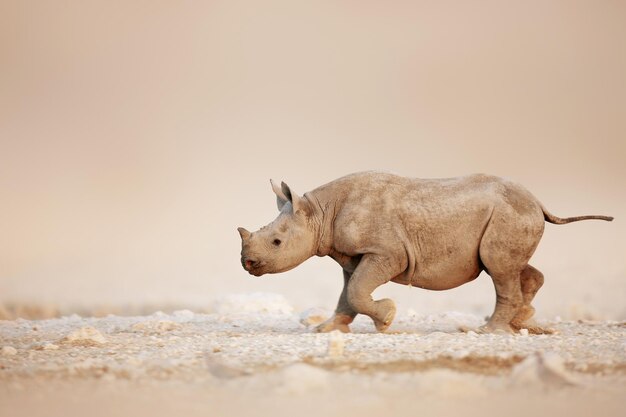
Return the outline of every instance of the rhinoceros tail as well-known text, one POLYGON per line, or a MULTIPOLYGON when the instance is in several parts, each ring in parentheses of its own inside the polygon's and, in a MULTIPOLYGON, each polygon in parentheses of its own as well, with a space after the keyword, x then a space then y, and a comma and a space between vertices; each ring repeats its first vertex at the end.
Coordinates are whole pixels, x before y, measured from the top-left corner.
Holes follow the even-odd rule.
POLYGON ((594 219, 598 220, 611 221, 614 219, 612 216, 596 215, 591 215, 577 216, 565 218, 561 218, 556 216, 547 211, 543 205, 541 207, 544 215, 544 219, 548 222, 555 224, 565 224, 578 221, 585 220, 590 220, 594 219))

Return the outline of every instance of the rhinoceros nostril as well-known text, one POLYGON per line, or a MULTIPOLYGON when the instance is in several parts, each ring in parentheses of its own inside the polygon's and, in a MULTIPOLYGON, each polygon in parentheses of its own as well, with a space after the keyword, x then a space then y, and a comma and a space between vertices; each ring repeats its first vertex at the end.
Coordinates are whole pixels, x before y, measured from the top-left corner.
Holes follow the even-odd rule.
POLYGON ((244 264, 245 269, 248 270, 249 270, 257 265, 257 261, 249 259, 245 259, 244 264))

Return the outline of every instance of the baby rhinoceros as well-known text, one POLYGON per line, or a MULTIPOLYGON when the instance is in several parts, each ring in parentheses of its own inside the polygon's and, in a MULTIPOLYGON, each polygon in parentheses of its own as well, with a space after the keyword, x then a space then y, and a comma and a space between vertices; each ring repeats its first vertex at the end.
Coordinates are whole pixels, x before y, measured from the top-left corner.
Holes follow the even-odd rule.
POLYGON ((390 281, 431 290, 451 289, 473 280, 484 270, 491 276, 497 294, 495 309, 488 322, 476 331, 483 333, 499 331, 516 332, 525 327, 532 333, 548 332, 531 320, 534 312, 531 302, 544 281, 543 274, 528 263, 544 231, 544 221, 561 224, 590 219, 613 220, 608 216, 584 216, 560 218, 550 214, 533 195, 520 185, 505 179, 481 174, 449 179, 412 179, 385 173, 368 172, 348 175, 299 196, 283 182, 280 187, 272 182, 280 214, 272 223, 253 233, 243 228, 238 229, 242 240, 241 263, 249 273, 256 276, 290 270, 314 255, 331 257, 343 268, 344 285, 334 316, 317 327, 316 331, 325 332, 337 329, 347 333, 356 314, 365 314, 372 318, 378 331, 385 331, 391 324, 396 312, 395 303, 390 299, 373 300, 371 294, 377 287, 390 281))

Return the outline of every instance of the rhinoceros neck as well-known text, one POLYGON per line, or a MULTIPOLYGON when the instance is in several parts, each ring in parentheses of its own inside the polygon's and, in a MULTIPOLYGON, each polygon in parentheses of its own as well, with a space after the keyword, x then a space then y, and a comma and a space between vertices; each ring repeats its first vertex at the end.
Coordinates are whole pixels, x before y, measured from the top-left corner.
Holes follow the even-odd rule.
POLYGON ((330 190, 326 188, 318 188, 304 195, 310 202, 314 212, 313 213, 315 227, 317 246, 315 255, 320 256, 327 256, 331 252, 333 243, 333 227, 337 209, 337 196, 330 190))

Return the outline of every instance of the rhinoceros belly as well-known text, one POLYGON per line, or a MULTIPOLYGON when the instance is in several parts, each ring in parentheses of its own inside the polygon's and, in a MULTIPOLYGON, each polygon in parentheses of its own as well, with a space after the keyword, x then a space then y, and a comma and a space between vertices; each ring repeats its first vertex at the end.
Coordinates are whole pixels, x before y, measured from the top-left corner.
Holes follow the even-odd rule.
POLYGON ((440 260, 441 261, 419 266, 413 276, 409 277, 403 274, 391 280, 396 283, 432 290, 445 290, 457 287, 473 280, 479 275, 482 270, 478 257, 459 256, 455 258, 452 257, 440 260))
POLYGON ((490 208, 485 206, 472 210, 467 210, 461 213, 440 213, 436 220, 423 221, 414 226, 407 227, 408 236, 411 243, 409 250, 409 266, 406 272, 393 279, 394 282, 434 290, 445 290, 459 286, 475 279, 483 269, 480 259, 479 252, 480 241, 489 220, 490 208))

